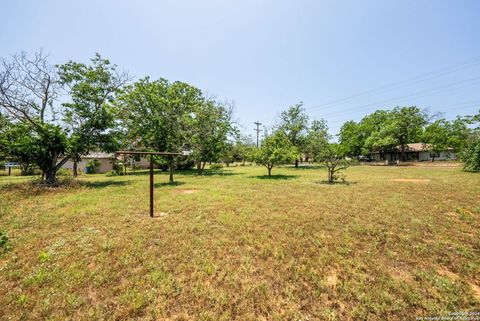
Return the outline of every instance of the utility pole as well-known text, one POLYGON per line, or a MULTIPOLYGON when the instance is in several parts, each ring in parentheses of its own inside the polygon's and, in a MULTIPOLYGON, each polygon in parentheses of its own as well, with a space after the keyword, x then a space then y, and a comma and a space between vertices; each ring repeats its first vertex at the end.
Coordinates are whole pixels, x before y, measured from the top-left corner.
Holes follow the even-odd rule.
POLYGON ((263 124, 262 123, 258 122, 259 121, 253 123, 256 125, 256 130, 255 128, 256 134, 256 146, 258 149, 259 145, 259 133, 261 130, 259 128, 260 124, 261 125, 263 124))

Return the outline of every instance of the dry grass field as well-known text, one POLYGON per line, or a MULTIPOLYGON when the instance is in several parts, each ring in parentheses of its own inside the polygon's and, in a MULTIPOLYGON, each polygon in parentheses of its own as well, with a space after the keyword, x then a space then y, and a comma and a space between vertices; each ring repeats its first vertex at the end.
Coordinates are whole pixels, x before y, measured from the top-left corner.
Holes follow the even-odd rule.
POLYGON ((156 174, 155 207, 158 217, 148 218, 148 176, 143 173, 119 177, 100 175, 84 176, 73 186, 54 189, 42 189, 32 186, 25 178, 0 176, 0 229, 8 234, 6 249, 0 252, 0 319, 5 320, 369 320, 413 320, 417 317, 445 316, 453 312, 480 311, 480 176, 463 172, 458 168, 382 167, 356 166, 345 171, 350 184, 327 185, 320 182, 326 178, 326 170, 319 168, 274 168, 272 178, 265 177, 266 168, 241 166, 210 172, 200 178, 192 172, 177 172, 175 185, 166 185, 167 175, 162 173, 156 174))

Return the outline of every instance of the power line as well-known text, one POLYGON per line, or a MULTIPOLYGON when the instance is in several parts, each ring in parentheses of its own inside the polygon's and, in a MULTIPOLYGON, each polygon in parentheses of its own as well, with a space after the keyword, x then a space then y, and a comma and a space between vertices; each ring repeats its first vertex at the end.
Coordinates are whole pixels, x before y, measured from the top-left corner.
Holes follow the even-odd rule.
MULTIPOLYGON (((436 78, 445 75, 467 69, 475 66, 480 64, 480 56, 470 61, 457 64, 450 67, 444 68, 434 71, 425 73, 406 80, 404 80, 386 85, 352 95, 325 103, 308 108, 305 108, 306 111, 311 111, 323 107, 328 106, 330 108, 357 100, 356 98, 364 98, 372 95, 402 87, 405 85, 409 85, 420 82, 436 78)), ((263 121, 268 120, 276 118, 276 116, 268 117, 260 120, 263 121)))
POLYGON ((320 114, 322 117, 341 114, 353 112, 353 111, 368 110, 369 108, 365 109, 365 107, 370 107, 391 102, 413 98, 419 98, 427 96, 434 94, 439 94, 444 93, 449 91, 461 89, 473 85, 475 85, 480 82, 480 77, 474 77, 465 80, 431 88, 430 89, 406 95, 379 101, 346 109, 328 113, 320 114))

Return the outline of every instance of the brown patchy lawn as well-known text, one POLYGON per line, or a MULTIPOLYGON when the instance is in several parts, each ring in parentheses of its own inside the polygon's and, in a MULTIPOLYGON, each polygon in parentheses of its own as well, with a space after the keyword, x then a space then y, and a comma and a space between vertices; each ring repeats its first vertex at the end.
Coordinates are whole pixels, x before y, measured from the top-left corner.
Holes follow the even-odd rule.
POLYGON ((158 218, 148 218, 148 176, 143 174, 123 177, 90 176, 81 178, 82 185, 69 188, 47 189, 34 188, 15 177, 0 177, 0 230, 8 232, 11 249, 0 256, 0 317, 6 320, 122 320, 127 319, 150 320, 413 320, 419 316, 446 316, 449 312, 480 311, 480 176, 463 172, 457 168, 382 167, 353 167, 346 172, 350 185, 330 185, 318 183, 327 176, 323 169, 278 168, 273 170, 274 179, 264 178, 267 169, 248 166, 229 168, 200 177, 188 172, 176 174, 177 185, 168 186, 166 174, 158 174, 155 198, 158 218))

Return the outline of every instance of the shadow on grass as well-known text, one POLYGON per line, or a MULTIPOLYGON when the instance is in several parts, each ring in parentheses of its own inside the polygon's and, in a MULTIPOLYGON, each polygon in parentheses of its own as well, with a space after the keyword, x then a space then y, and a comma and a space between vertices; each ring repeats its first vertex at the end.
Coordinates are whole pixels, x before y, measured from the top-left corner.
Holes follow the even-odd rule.
POLYGON ((174 181, 173 183, 167 182, 163 182, 155 183, 154 186, 156 188, 166 186, 178 186, 183 185, 186 183, 179 181, 174 181))
POLYGON ((343 185, 347 186, 352 185, 356 185, 357 183, 358 182, 346 181, 340 181, 328 182, 327 180, 324 180, 316 182, 316 184, 331 185, 343 185))
POLYGON ((300 165, 297 167, 294 166, 294 165, 290 165, 288 166, 284 166, 284 168, 286 168, 296 170, 316 170, 321 169, 326 167, 322 165, 300 165))
POLYGON ((255 178, 265 180, 285 180, 294 179, 300 177, 297 175, 270 175, 272 176, 264 175, 261 175, 257 176, 250 176, 250 178, 255 178))
POLYGON ((218 170, 204 169, 201 175, 198 175, 198 174, 197 170, 193 169, 191 170, 181 170, 177 171, 177 173, 182 175, 201 176, 231 176, 243 174, 244 173, 239 172, 235 172, 223 170, 218 170))
POLYGON ((104 188, 114 186, 125 186, 131 182, 125 181, 107 180, 109 181, 96 181, 92 182, 86 181, 78 181, 79 186, 84 186, 90 188, 104 188))
MULTIPOLYGON (((232 171, 218 170, 204 169, 203 174, 199 175, 198 174, 196 169, 184 169, 182 170, 175 170, 174 172, 174 176, 176 175, 197 176, 230 176, 242 174, 243 173, 231 172, 232 171)), ((134 175, 136 176, 149 175, 149 170, 139 170, 135 173, 131 172, 127 172, 126 176, 134 175)), ((155 169, 154 171, 154 175, 163 174, 167 175, 170 173, 167 171, 163 171, 159 169, 155 169)))

